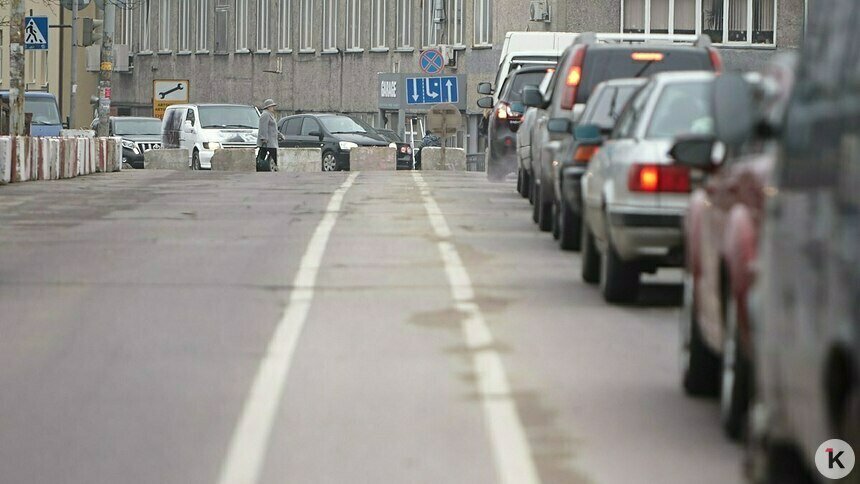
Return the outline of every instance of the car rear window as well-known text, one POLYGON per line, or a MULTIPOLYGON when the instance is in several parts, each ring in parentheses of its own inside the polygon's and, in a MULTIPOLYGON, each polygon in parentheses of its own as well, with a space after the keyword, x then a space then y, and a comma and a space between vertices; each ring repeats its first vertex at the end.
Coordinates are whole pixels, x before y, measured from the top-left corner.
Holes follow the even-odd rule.
POLYGON ((629 100, 632 96, 641 86, 635 85, 619 86, 607 87, 602 90, 599 98, 590 100, 583 118, 589 124, 594 124, 605 129, 611 129, 614 127, 618 117, 629 100))
POLYGON ((703 81, 668 84, 661 92, 648 126, 647 137, 652 138, 672 138, 683 135, 708 135, 713 134, 714 123, 710 105, 712 81, 703 81))
POLYGON ((584 64, 582 69, 583 77, 577 92, 576 103, 586 103, 594 87, 601 82, 614 79, 641 77, 648 77, 656 73, 670 71, 704 70, 713 71, 713 66, 706 50, 691 48, 687 50, 678 49, 664 50, 643 47, 634 49, 590 49, 586 52, 584 64), (662 59, 658 61, 648 61, 634 60, 633 54, 642 52, 663 54, 662 59))
POLYGON ((520 73, 516 74, 506 85, 505 91, 502 97, 503 100, 510 102, 522 102, 522 91, 525 86, 530 85, 538 86, 546 75, 546 71, 531 71, 533 72, 520 73))

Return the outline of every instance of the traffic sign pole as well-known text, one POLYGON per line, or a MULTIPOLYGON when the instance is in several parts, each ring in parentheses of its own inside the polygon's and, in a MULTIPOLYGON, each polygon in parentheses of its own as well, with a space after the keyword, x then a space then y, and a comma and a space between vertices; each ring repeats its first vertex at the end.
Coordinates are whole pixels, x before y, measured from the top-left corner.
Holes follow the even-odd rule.
POLYGON ((78 67, 77 63, 78 37, 77 23, 78 15, 78 0, 72 2, 72 18, 71 33, 72 39, 71 62, 71 89, 69 115, 69 127, 74 128, 75 111, 77 90, 77 85, 78 67))
POLYGON ((24 11, 24 0, 12 0, 10 4, 10 19, 9 23, 10 33, 10 115, 9 122, 10 134, 20 136, 25 135, 24 86, 23 81, 25 72, 24 51, 24 24, 25 20, 24 11))
POLYGON ((111 93, 111 79, 113 67, 113 39, 115 27, 115 14, 116 4, 112 1, 105 2, 104 14, 103 35, 101 47, 99 85, 99 98, 98 111, 99 115, 98 136, 105 137, 109 135, 109 124, 111 93))

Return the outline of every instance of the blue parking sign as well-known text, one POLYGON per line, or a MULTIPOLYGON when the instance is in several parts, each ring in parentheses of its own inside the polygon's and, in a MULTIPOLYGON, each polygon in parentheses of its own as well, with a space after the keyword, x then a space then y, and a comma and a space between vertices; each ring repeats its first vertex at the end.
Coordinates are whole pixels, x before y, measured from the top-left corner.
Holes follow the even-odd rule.
POLYGON ((407 105, 413 105, 447 103, 459 103, 459 89, 457 76, 444 76, 442 77, 406 77, 407 97, 407 105))
POLYGON ((39 16, 37 17, 25 17, 25 26, 24 30, 25 42, 25 50, 48 50, 48 18, 45 16, 39 16))

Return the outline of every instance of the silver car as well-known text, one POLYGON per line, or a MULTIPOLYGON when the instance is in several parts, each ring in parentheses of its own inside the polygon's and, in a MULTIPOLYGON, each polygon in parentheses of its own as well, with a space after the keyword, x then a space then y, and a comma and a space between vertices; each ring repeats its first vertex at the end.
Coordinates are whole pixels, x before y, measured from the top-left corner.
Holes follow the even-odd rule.
POLYGON ((709 71, 657 73, 631 100, 619 118, 614 131, 592 159, 581 181, 585 211, 582 246, 583 279, 587 282, 600 282, 602 294, 608 302, 629 302, 637 298, 640 273, 656 271, 660 267, 682 266, 683 262, 683 241, 682 220, 687 208, 691 186, 690 168, 674 165, 669 153, 675 137, 687 135, 707 135, 713 132, 712 106, 709 100, 714 74, 709 71))

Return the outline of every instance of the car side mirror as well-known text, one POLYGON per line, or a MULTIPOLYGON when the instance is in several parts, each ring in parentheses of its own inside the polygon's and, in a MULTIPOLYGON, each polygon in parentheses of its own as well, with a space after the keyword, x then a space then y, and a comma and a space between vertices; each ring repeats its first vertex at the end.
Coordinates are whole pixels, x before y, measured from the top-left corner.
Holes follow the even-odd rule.
POLYGON ((318 137, 321 142, 323 139, 323 133, 320 131, 312 131, 308 133, 308 136, 314 136, 318 137))
POLYGON ((571 121, 567 118, 551 118, 547 123, 547 129, 550 133, 563 134, 571 134, 573 126, 571 121))
POLYGON ((192 124, 190 120, 185 120, 183 124, 184 131, 187 132, 193 132, 194 130, 193 124, 192 124))
POLYGON ((490 82, 480 82, 477 87, 477 91, 479 94, 486 95, 492 95, 494 91, 490 82))
POLYGON ((713 171, 723 162, 725 155, 725 145, 711 137, 696 136, 679 139, 670 150, 669 154, 678 164, 692 168, 701 169, 707 171, 713 171))
POLYGON ((525 86, 522 92, 523 104, 528 107, 542 107, 544 103, 542 93, 541 95, 540 91, 537 86, 525 86))
POLYGON ((757 122, 755 118, 753 88, 739 73, 723 73, 715 79, 713 85, 713 105, 715 132, 718 139, 727 145, 734 147, 739 146, 751 138, 754 133, 757 122))
POLYGON ((479 98, 477 102, 477 105, 482 108, 487 109, 493 108, 494 104, 493 99, 490 95, 485 97, 479 98))
POLYGON ((600 126, 593 124, 576 125, 573 130, 574 138, 579 141, 601 141, 603 136, 600 126))

